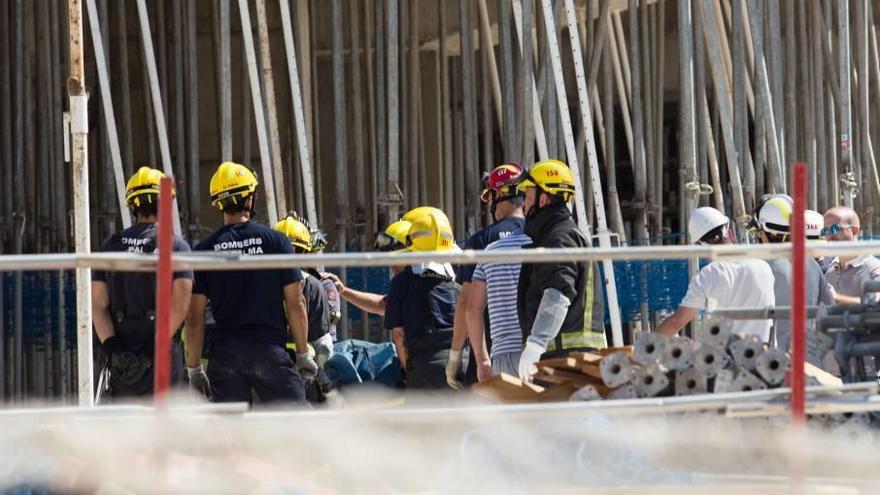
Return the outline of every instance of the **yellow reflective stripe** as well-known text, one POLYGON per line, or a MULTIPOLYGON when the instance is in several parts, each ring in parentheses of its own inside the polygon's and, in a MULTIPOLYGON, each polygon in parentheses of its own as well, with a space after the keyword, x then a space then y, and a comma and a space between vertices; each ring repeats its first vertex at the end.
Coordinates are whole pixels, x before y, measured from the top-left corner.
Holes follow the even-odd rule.
POLYGON ((592 328, 592 312, 594 300, 593 285, 593 278, 594 274, 592 262, 588 262, 588 272, 586 290, 586 295, 584 313, 584 328, 592 328))
MULTIPOLYGON (((584 320, 584 330, 569 332, 562 332, 560 335, 562 342, 562 350, 587 347, 601 349, 608 347, 604 329, 601 331, 592 331, 592 319, 593 305, 595 300, 594 287, 594 268, 592 263, 590 263, 588 269, 586 293, 585 297, 584 320)), ((557 351, 556 338, 549 342, 547 352, 557 351)))
MULTIPOLYGON (((567 332, 561 333, 562 347, 563 350, 579 348, 591 348, 602 349, 607 347, 607 344, 604 332, 595 332, 591 330, 585 330, 583 331, 567 332)), ((556 339, 550 341, 546 350, 548 352, 552 352, 557 350, 556 339)))

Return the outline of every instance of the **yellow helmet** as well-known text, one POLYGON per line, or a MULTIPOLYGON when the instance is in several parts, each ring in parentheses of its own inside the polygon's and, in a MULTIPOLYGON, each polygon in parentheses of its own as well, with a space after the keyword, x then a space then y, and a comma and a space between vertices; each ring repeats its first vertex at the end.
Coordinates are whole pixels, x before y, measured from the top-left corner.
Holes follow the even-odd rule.
POLYGON ((232 162, 221 163, 210 182, 210 194, 213 205, 222 211, 234 205, 238 205, 255 192, 258 182, 254 173, 243 165, 232 162))
POLYGON ((524 178, 518 185, 517 190, 522 191, 529 187, 537 187, 548 194, 560 197, 567 201, 575 191, 576 185, 572 174, 568 166, 559 160, 551 159, 536 163, 524 174, 524 178))
POLYGON ((312 244, 311 235, 309 229, 305 224, 291 216, 289 216, 274 225, 274 229, 284 234, 290 241, 294 247, 304 252, 311 252, 312 248, 312 244))
POLYGON ((406 244, 407 236, 412 225, 410 221, 404 220, 400 220, 388 226, 384 232, 377 233, 374 245, 374 250, 381 252, 389 252, 400 251, 406 248, 406 244))
MULTIPOLYGON (((127 184, 125 197, 126 205, 130 208, 136 208, 150 204, 154 204, 157 200, 159 195, 161 179, 167 177, 162 171, 146 166, 142 166, 132 175, 127 184)), ((172 195, 174 195, 173 188, 172 195)))
POLYGON ((438 213, 445 216, 441 209, 429 206, 421 206, 413 209, 407 212, 401 219, 405 221, 412 222, 419 217, 426 214, 438 213))
POLYGON ((421 215, 414 219, 407 235, 407 249, 411 251, 452 251, 454 244, 454 237, 451 225, 446 215, 441 210, 435 210, 421 215))

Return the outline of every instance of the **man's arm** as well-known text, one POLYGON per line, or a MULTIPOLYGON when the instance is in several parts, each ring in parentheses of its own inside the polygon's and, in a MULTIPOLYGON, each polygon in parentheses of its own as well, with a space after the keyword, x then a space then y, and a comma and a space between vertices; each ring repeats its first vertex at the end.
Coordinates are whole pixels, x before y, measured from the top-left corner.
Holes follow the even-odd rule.
POLYGON ((186 366, 192 368, 200 366, 205 334, 205 313, 207 305, 207 297, 203 294, 192 294, 187 315, 184 329, 185 351, 185 358, 186 366))
POLYGON ((295 344, 298 353, 306 352, 308 348, 307 338, 308 332, 308 321, 306 305, 302 290, 302 282, 296 282, 285 285, 283 289, 285 302, 286 316, 291 335, 295 344))
POLYGON ((91 304, 93 316, 93 321, 96 333, 99 339, 102 343, 107 339, 115 335, 112 319, 109 308, 109 295, 107 283, 100 281, 92 281, 91 284, 92 297, 91 304))
POLYGON ((467 305, 465 310, 465 314, 467 333, 469 339, 477 362, 478 370, 478 375, 487 375, 491 376, 491 360, 486 348, 485 337, 485 327, 484 316, 487 304, 487 293, 485 281, 475 280, 471 284, 471 288, 467 305))
POLYGON ((465 315, 466 309, 469 303, 472 286, 472 282, 464 282, 461 287, 454 316, 453 325, 453 335, 452 339, 451 350, 457 351, 461 351, 469 334, 468 325, 465 315))
POLYGON ((385 309, 385 296, 383 295, 355 290, 347 287, 342 283, 338 276, 332 273, 326 272, 321 274, 322 278, 327 278, 333 281, 340 296, 346 301, 364 311, 384 317, 385 309))
POLYGON ((696 317, 701 309, 684 306, 679 306, 675 313, 666 319, 656 328, 655 332, 667 336, 675 335, 686 325, 696 317))
POLYGON ((172 332, 176 331, 183 324, 189 310, 193 285, 193 280, 188 278, 177 278, 173 280, 172 291, 172 306, 171 310, 172 314, 172 332))
POLYGON ((398 356, 402 367, 405 371, 407 368, 408 356, 408 352, 405 345, 404 327, 394 327, 392 330, 392 340, 397 350, 398 356))

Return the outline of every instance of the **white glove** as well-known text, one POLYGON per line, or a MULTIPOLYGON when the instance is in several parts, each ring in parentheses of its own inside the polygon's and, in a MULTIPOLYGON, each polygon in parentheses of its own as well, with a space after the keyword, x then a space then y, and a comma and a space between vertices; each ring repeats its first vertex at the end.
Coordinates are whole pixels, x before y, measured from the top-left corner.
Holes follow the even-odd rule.
POLYGON ((211 386, 203 365, 199 365, 194 367, 187 367, 186 369, 189 381, 189 390, 192 397, 201 397, 208 400, 212 398, 211 386))
POLYGON ((313 342, 312 345, 316 353, 316 362, 321 366, 328 361, 330 357, 332 357, 334 350, 332 336, 330 333, 326 333, 321 337, 313 342))
POLYGON ((450 350, 449 354, 449 358, 446 365, 446 375, 447 383, 453 390, 458 390, 463 386, 462 382, 457 380, 457 376, 461 371, 462 366, 461 357, 461 352, 463 351, 450 350))
POLYGON ((537 372, 535 364, 539 361, 541 356, 545 351, 544 347, 528 340, 521 354, 518 367, 519 378, 524 381, 531 381, 531 376, 537 372))
POLYGON ((317 374, 318 366, 314 359, 310 356, 308 352, 302 353, 297 353, 295 366, 297 371, 301 373, 304 371, 308 371, 314 375, 317 374))

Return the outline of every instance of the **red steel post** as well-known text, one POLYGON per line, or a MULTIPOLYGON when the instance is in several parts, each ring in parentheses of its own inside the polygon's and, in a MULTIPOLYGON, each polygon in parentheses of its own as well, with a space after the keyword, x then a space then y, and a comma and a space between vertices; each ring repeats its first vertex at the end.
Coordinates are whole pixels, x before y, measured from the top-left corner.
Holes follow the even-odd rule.
POLYGON ((790 385, 792 390, 791 395, 791 411, 793 423, 802 425, 805 421, 805 379, 804 374, 806 347, 806 243, 804 214, 807 203, 807 168, 805 163, 798 163, 793 165, 792 186, 794 205, 791 227, 792 254, 791 331, 791 350, 792 360, 790 385))
POLYGON ((156 275, 156 311, 155 334, 154 372, 154 399, 157 407, 163 407, 168 390, 170 386, 171 322, 172 258, 172 180, 166 177, 161 180, 158 214, 159 212, 157 242, 158 248, 158 261, 156 275))

